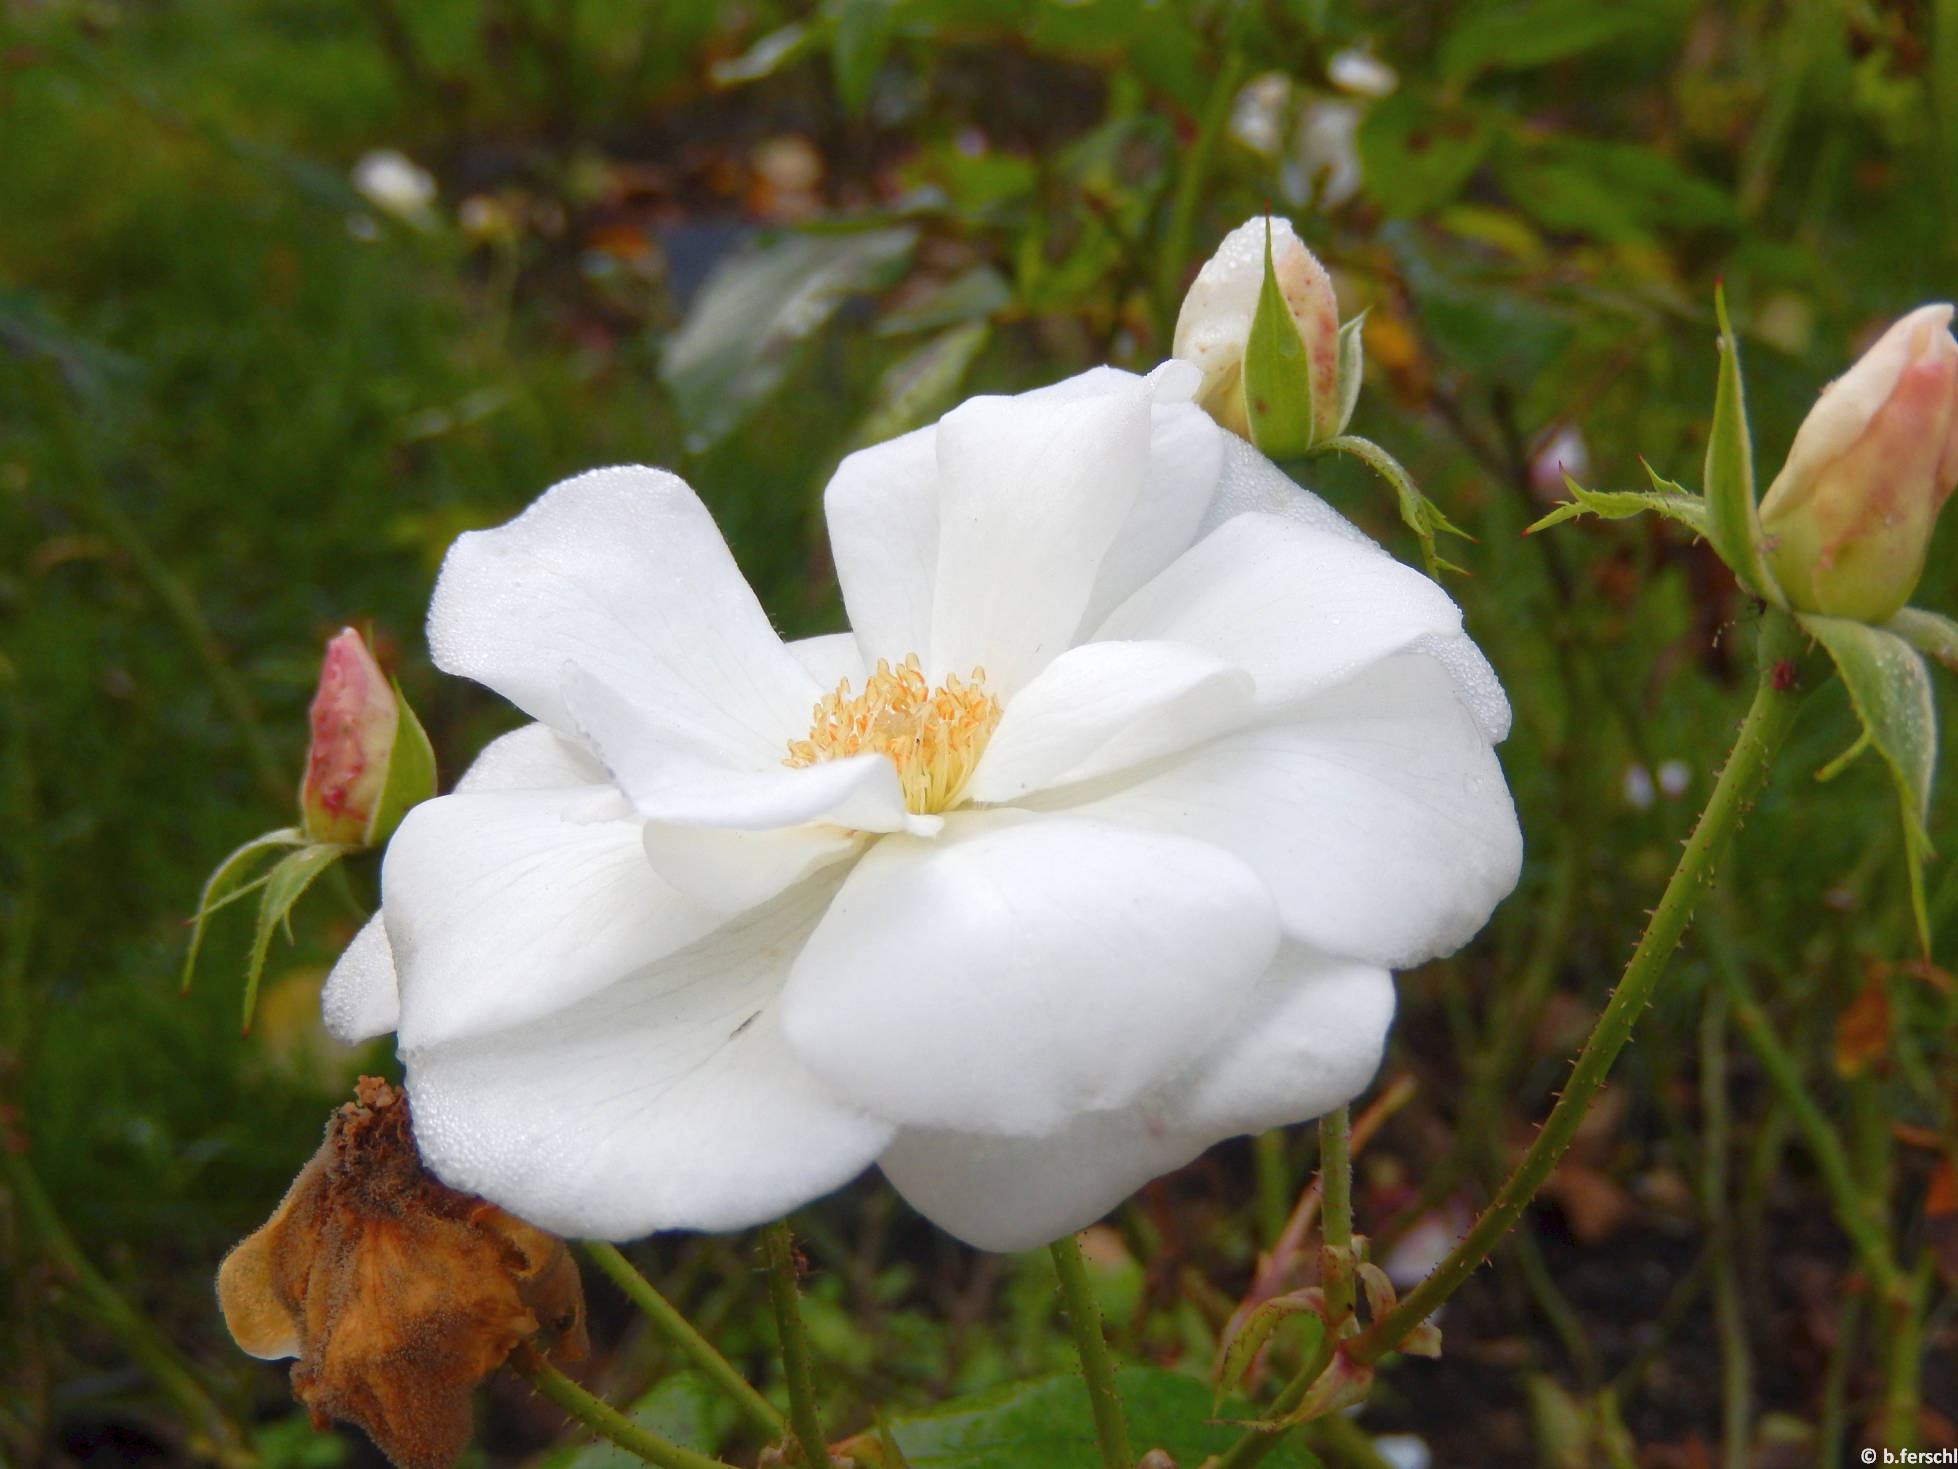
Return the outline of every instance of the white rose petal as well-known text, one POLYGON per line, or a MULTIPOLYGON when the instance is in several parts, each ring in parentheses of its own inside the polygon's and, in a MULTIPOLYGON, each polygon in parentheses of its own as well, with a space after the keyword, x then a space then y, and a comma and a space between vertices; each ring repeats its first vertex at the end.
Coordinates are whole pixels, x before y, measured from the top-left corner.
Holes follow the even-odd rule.
POLYGON ((490 745, 456 790, 411 812, 384 864, 384 913, 351 944, 326 989, 330 1024, 347 1039, 397 1027, 425 1155, 440 1177, 560 1233, 622 1238, 674 1227, 733 1229, 778 1216, 878 1161, 911 1202, 955 1234, 988 1248, 1024 1248, 1086 1225, 1137 1186, 1227 1136, 1312 1117, 1356 1095, 1375 1070, 1394 1007, 1390 968, 1461 944, 1516 880, 1521 838, 1491 745, 1507 730, 1508 705, 1452 603, 1190 403, 1201 374, 1174 362, 1146 379, 1104 368, 1021 397, 973 399, 931 427, 846 458, 825 498, 850 633, 782 643, 692 490, 659 470, 605 469, 563 483, 506 526, 460 537, 442 570, 428 628, 438 664, 494 688, 539 721, 490 745))

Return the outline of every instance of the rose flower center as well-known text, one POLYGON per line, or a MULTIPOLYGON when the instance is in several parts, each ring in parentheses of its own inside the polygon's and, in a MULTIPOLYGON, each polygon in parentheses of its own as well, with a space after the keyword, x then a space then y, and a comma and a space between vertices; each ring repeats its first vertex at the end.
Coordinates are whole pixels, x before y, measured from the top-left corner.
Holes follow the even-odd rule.
POLYGON ((954 805, 980 759, 1001 715, 1001 705, 984 689, 984 670, 976 667, 967 681, 950 674, 936 689, 926 684, 917 655, 912 654, 896 669, 881 659, 859 695, 852 696, 847 678, 814 706, 809 737, 789 742, 786 766, 801 768, 823 761, 870 753, 884 754, 896 767, 908 809, 917 814, 939 813, 954 805))

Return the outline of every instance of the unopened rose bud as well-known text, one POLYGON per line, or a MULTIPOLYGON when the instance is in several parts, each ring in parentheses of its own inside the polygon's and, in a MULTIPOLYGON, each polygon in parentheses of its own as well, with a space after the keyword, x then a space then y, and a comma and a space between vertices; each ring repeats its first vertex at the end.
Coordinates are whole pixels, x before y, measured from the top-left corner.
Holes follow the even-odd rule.
POLYGON ((1935 517, 1958 481, 1958 345, 1949 328, 1955 308, 1942 303, 1921 307, 1895 323, 1844 375, 1826 389, 1799 429, 1788 457, 1759 508, 1768 564, 1790 606, 1802 610, 1871 622, 1885 621, 1903 607, 1920 578, 1935 517))
POLYGON ((408 807, 433 794, 433 757, 425 734, 355 629, 345 629, 328 642, 311 714, 312 739, 300 799, 304 832, 315 842, 354 846, 374 846, 385 840, 408 807))
POLYGON ((1232 231, 1203 267, 1183 301, 1174 336, 1173 355, 1196 364, 1204 374, 1196 401, 1222 425, 1276 456, 1291 456, 1341 432, 1351 404, 1342 401, 1339 322, 1335 292, 1325 269, 1298 238, 1288 220, 1258 216, 1232 231), (1287 366, 1279 381, 1261 384, 1256 366, 1247 390, 1247 356, 1265 276, 1268 238, 1272 273, 1297 343, 1282 343, 1287 366), (1275 437, 1265 422, 1275 415, 1288 421, 1275 437))

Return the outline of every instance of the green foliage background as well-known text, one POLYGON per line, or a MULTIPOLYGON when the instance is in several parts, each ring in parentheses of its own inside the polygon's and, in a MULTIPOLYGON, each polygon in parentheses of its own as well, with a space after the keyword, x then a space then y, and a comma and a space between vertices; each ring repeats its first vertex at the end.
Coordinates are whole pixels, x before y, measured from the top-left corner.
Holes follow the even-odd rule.
MULTIPOLYGON (((1582 430, 1595 488, 1697 481, 1714 376, 1712 283, 1723 278, 1746 357, 1759 463, 1771 472, 1817 389, 1903 309, 1958 293, 1958 6, 1951 0, 1382 1, 872 0, 714 5, 683 0, 14 0, 0 24, 0 1142, 45 1188, 46 1214, 0 1190, 0 1453, 28 1465, 209 1452, 127 1328, 76 1280, 78 1258, 149 1319, 272 1463, 333 1459, 282 1406, 278 1375, 230 1349, 206 1285, 222 1251, 268 1213, 353 1074, 386 1055, 343 1056, 317 1033, 311 996, 359 911, 344 895, 315 894, 274 962, 258 1034, 240 1043, 229 964, 245 933, 219 926, 197 988, 175 995, 184 920, 205 870, 241 839, 288 820, 319 646, 345 622, 371 627, 454 775, 513 712, 428 668, 418 629, 436 564, 456 531, 502 521, 560 476, 620 460, 675 466, 702 492, 785 635, 839 626, 818 497, 836 459, 980 391, 1014 391, 1105 361, 1143 369, 1164 357, 1182 285, 1222 232, 1267 205, 1291 214, 1368 322, 1369 376, 1354 428, 1392 449, 1473 543, 1446 552, 1472 574, 1450 582, 1519 715, 1504 755, 1530 848, 1523 885, 1471 951, 1405 978, 1395 1059, 1424 1089, 1385 1156, 1472 1195, 1557 1083, 1568 1047, 1538 1022, 1599 1005, 1722 758, 1741 701, 1750 611, 1703 548, 1643 521, 1518 536, 1558 496, 1539 451, 1567 424, 1582 430), (434 170, 439 193, 418 221, 375 210, 349 182, 357 158, 396 147, 434 170), (1334 199, 1297 130, 1314 117, 1354 128, 1358 191, 1334 199), (1399 74, 1387 96, 1341 91, 1333 59, 1359 46, 1399 74), (1628 803, 1627 777, 1681 761, 1685 793, 1628 803), (1269 104, 1261 135, 1239 98, 1249 84, 1269 104)), ((1676 1221, 1699 1252, 1798 1232, 1854 1294, 1809 1157, 1705 1004, 1716 960, 1753 985, 1855 1157, 1859 1183, 1908 1241, 1926 1238, 1928 1177, 1954 1150, 1954 990, 1903 965, 1915 955, 1890 794, 1869 761, 1822 789, 1806 778, 1854 737, 1839 690, 1821 694, 1623 1069, 1624 1122, 1601 1171, 1626 1180, 1669 1169, 1701 1196, 1676 1221), (1880 1057, 1843 1071, 1832 1038, 1872 971, 1890 1003, 1880 1057)), ((932 1235, 871 1180, 809 1213, 814 1321, 836 1428, 1069 1363, 1043 1261, 984 1261, 932 1235)), ((1195 1375, 1311 1152, 1294 1137, 1260 1174, 1237 1146, 1121 1218, 1104 1301, 1126 1354, 1195 1375)), ((1490 1390, 1522 1412, 1531 1372, 1587 1401, 1625 1362, 1585 1347, 1590 1307, 1527 1240, 1488 1308, 1526 1357, 1490 1390)), ((660 1241, 643 1258, 744 1364, 767 1373, 762 1301, 738 1241, 660 1241)), ((1846 1367, 1833 1431, 1825 1382, 1776 1356, 1784 1289, 1726 1254, 1706 1257, 1746 1282, 1756 1371, 1748 1432, 1776 1412, 1827 1444, 1871 1390, 1846 1367)), ((1492 1409, 1413 1386, 1381 1409, 1473 1457, 1492 1409)), ((1637 1437, 1720 1436, 1720 1408, 1672 1401, 1643 1377, 1617 1384, 1637 1437)), ((1386 492, 1346 462, 1308 470, 1331 500, 1411 560, 1386 492)), ((548 1443, 553 1421, 505 1390, 483 1450, 500 1462, 548 1443)), ((611 1391, 637 1392, 663 1367, 658 1344, 631 1335, 599 1365, 611 1391)), ((1958 944, 1958 863, 1931 870, 1935 960, 1958 944)), ((1932 1406, 1952 1414, 1948 1305, 1924 1344, 1932 1406)), ((1916 601, 1958 610, 1949 525, 1916 601)), ((1948 784, 1932 812, 1932 841, 1955 846, 1948 784)))

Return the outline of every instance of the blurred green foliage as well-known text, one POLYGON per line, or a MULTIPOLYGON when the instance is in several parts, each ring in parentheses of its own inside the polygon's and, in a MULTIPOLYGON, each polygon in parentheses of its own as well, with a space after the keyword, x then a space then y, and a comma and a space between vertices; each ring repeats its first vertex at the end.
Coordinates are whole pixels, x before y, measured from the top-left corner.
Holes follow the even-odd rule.
MULTIPOLYGON (((417 631, 436 563, 455 532, 504 519, 558 477, 607 461, 672 464, 700 489, 785 635, 839 626, 818 498, 836 459, 980 391, 1019 390, 1105 360, 1143 369, 1164 356, 1183 284, 1223 231, 1267 205, 1291 214, 1367 322, 1368 382, 1353 429, 1391 448, 1474 543, 1451 587, 1510 690, 1518 726, 1504 754, 1530 848, 1523 886, 1472 950, 1406 978, 1394 1065, 1421 1077, 1422 1098, 1361 1164, 1362 1223, 1390 1235, 1453 1190, 1474 1196, 1545 1099, 1637 932, 1733 728, 1751 610, 1680 528, 1637 521, 1518 536, 1560 496, 1557 461, 1597 489, 1698 481, 1714 381, 1712 282, 1723 277, 1743 346, 1764 481, 1820 385, 1904 308, 1958 292, 1958 9, 1948 0, 1416 0, 823 0, 364 0, 15 0, 0 16, 0 1147, 43 1185, 71 1253, 0 1189, 0 1454, 22 1464, 208 1457, 215 1441, 73 1271, 83 1257, 175 1347, 269 1464, 333 1462, 282 1402, 277 1370, 240 1358, 218 1324, 207 1282, 223 1250, 266 1215, 354 1072, 391 1063, 337 1052, 318 1032, 313 995, 360 907, 322 889, 270 971, 259 1034, 241 1044, 223 962, 245 936, 220 918, 199 988, 175 997, 184 926, 205 869, 249 834, 289 821, 318 649, 345 622, 370 627, 454 774, 514 713, 429 669, 417 631), (356 162, 384 147, 433 171, 428 202, 389 211, 354 186, 356 162)), ((1717 972, 1759 997, 1872 1201, 1911 1243, 1949 1227, 1928 1203, 1958 1144, 1958 997, 1916 954, 1890 795, 1868 760, 1823 790, 1806 778, 1854 737, 1839 688, 1822 692, 1625 1064, 1612 1130, 1586 1165, 1644 1211, 1623 1229, 1692 1242, 1660 1286, 1595 1282, 1574 1205, 1546 1215, 1449 1331, 1504 1339, 1656 1445, 1796 1428, 1820 1463, 1870 1409, 1871 1315, 1831 1314, 1855 1290, 1804 1142, 1709 998, 1717 972), (1702 1372, 1650 1374, 1711 1281, 1737 1280, 1745 1312, 1702 1372), (1843 1017, 1881 1009, 1876 1045, 1843 1053, 1843 1017), (1809 1349, 1769 1323, 1822 1317, 1843 1329, 1809 1349), (1597 1339, 1633 1313, 1660 1351, 1597 1339), (1775 1255, 1816 1261, 1806 1285, 1768 1267, 1775 1255)), ((870 1180, 809 1212, 812 1325, 835 1429, 1070 1364, 1045 1261, 978 1258, 930 1234, 870 1180)), ((1283 1142, 1256 1208, 1248 1149, 1227 1147, 1118 1216, 1103 1304, 1124 1354, 1198 1376, 1310 1149, 1283 1142)), ((1450 1464, 1518 1462, 1493 1413, 1528 1406, 1519 1373, 1390 1376, 1369 1412, 1419 1428, 1450 1464)), ((734 1242, 662 1240, 644 1258, 737 1363, 768 1376, 765 1304, 734 1242)), ((1406 556, 1389 497, 1354 464, 1314 466, 1327 497, 1406 556)), ((547 1444, 555 1424, 508 1390, 491 1397, 496 1462, 547 1444)), ((599 1366, 623 1402, 664 1364, 659 1344, 632 1333, 599 1366)), ((1933 958, 1958 942, 1958 862, 1931 867, 1933 958)), ((1924 1339, 1931 1407, 1954 1415, 1948 1305, 1924 1339)), ((1958 610, 1958 564, 1945 526, 1917 602, 1958 610)), ((1929 835, 1954 845, 1948 778, 1929 835)))

